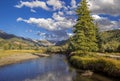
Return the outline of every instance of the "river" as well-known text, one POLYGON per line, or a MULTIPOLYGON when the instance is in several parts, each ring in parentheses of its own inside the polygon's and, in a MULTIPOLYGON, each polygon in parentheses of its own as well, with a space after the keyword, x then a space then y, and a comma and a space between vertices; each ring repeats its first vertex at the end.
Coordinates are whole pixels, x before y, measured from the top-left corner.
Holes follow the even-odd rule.
POLYGON ((108 78, 97 74, 93 74, 93 76, 89 77, 85 77, 81 76, 81 73, 77 70, 73 68, 71 68, 67 61, 65 56, 63 55, 52 55, 49 57, 44 57, 36 59, 23 62, 15 64, 9 65, 4 67, 0 67, 0 81, 118 81, 116 80, 112 80, 108 78))

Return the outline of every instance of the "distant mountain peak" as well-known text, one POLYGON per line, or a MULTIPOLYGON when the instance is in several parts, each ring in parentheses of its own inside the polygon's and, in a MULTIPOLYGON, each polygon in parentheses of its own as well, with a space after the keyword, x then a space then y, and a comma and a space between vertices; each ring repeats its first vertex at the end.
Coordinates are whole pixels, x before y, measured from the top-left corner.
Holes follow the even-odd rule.
POLYGON ((0 31, 0 32, 1 33, 6 33, 1 30, 0 31))

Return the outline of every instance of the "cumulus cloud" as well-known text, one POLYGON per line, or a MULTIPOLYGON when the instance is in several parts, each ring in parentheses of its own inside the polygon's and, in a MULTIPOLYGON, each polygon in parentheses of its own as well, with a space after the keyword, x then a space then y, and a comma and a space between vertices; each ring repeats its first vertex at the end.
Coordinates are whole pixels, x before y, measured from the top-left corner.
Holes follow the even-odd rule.
POLYGON ((98 15, 92 15, 92 17, 96 20, 100 20, 107 19, 105 17, 101 17, 98 15))
MULTIPOLYGON (((48 1, 44 2, 46 4, 46 8, 42 8, 45 9, 51 9, 51 8, 55 11, 51 17, 49 18, 37 18, 31 17, 28 19, 20 18, 22 17, 17 18, 17 22, 21 22, 20 21, 30 24, 36 25, 38 27, 43 28, 47 30, 49 30, 47 31, 51 33, 37 33, 37 35, 41 36, 46 39, 51 39, 51 38, 55 40, 67 39, 68 38, 70 34, 69 34, 65 31, 69 28, 72 28, 75 24, 76 23, 76 19, 68 17, 67 15, 73 15, 74 13, 74 9, 76 8, 76 4, 77 5, 75 0, 71 0, 71 2, 70 6, 65 6, 65 2, 61 0, 46 0, 48 1)), ((36 10, 35 12, 34 7, 41 7, 39 6, 31 6, 34 5, 39 2, 42 2, 37 0, 35 1, 29 2, 25 2, 21 1, 20 4, 16 5, 17 8, 22 8, 24 6, 30 7, 31 8, 31 12, 37 13, 36 12, 36 10)))
POLYGON ((120 15, 120 9, 119 4, 120 6, 120 0, 88 0, 89 7, 92 12, 92 13, 97 14, 107 14, 116 16, 120 15))
POLYGON ((74 10, 70 10, 65 12, 67 13, 65 14, 70 15, 75 15, 75 11, 74 10))
POLYGON ((61 16, 65 15, 64 14, 64 12, 58 11, 58 14, 61 16))
POLYGON ((76 14, 75 10, 77 9, 78 5, 76 1, 77 0, 71 0, 71 2, 69 6, 68 5, 65 11, 66 14, 69 15, 75 15, 76 14))
POLYGON ((46 28, 44 29, 51 30, 61 30, 69 28, 72 28, 76 21, 72 19, 68 19, 63 16, 61 16, 57 13, 54 13, 52 17, 54 18, 46 18, 48 19, 42 18, 34 18, 24 19, 19 17, 17 20, 17 21, 21 21, 25 22, 29 24, 34 24, 38 26, 39 27, 46 28))
POLYGON ((64 7, 64 2, 59 0, 48 0, 46 3, 50 6, 54 7, 53 8, 53 10, 59 10, 64 7))
MULTIPOLYGON (((71 33, 67 33, 66 30, 73 27, 75 25, 76 21, 75 14, 75 10, 79 4, 75 1, 77 0, 71 0, 69 5, 65 5, 67 4, 62 0, 50 0, 42 1, 37 0, 33 1, 25 1, 27 2, 20 1, 20 4, 19 4, 14 7, 21 8, 25 6, 31 8, 31 12, 37 13, 36 12, 34 9, 35 8, 41 8, 45 10, 51 10, 55 11, 51 17, 47 18, 35 18, 31 17, 28 19, 24 19, 20 17, 16 20, 19 22, 22 21, 29 24, 33 24, 41 28, 48 30, 48 32, 52 32, 50 33, 40 33, 37 35, 43 36, 45 38, 52 38, 57 39, 62 38, 60 39, 67 38, 72 35, 71 33)), ((120 0, 88 0, 89 8, 92 12, 92 17, 96 20, 94 21, 99 23, 99 27, 101 31, 111 30, 112 29, 116 29, 120 28, 120 20, 111 20, 106 16, 107 17, 102 17, 99 15, 103 14, 110 15, 114 17, 115 16, 119 16, 120 14, 120 8, 119 6, 120 0)))
POLYGON ((75 25, 76 21, 75 19, 68 18, 64 16, 64 13, 59 11, 60 12, 57 12, 53 13, 52 18, 45 18, 47 19, 43 18, 34 18, 24 19, 20 17, 16 20, 19 22, 21 21, 29 24, 33 24, 41 28, 47 29, 46 30, 50 33, 44 33, 38 32, 37 35, 41 36, 45 39, 54 40, 61 40, 68 39, 70 34, 67 33, 66 30, 73 27, 75 25))
POLYGON ((72 7, 70 8, 77 8, 76 0, 71 0, 71 5, 72 7))
POLYGON ((95 20, 95 21, 99 23, 99 27, 100 31, 105 31, 109 30, 118 29, 120 28, 120 20, 118 21, 113 20, 115 21, 113 21, 109 19, 106 17, 101 17, 98 15, 92 15, 92 16, 95 20))
POLYGON ((29 10, 34 13, 35 13, 37 12, 33 9, 29 10))
POLYGON ((120 20, 112 20, 108 18, 110 17, 107 16, 103 17, 98 15, 104 14, 107 15, 111 15, 113 18, 119 16, 120 16, 120 7, 119 6, 120 0, 108 0, 110 1, 106 0, 88 0, 89 7, 92 12, 92 14, 95 14, 91 16, 95 19, 95 21, 99 23, 99 27, 101 31, 105 31, 109 30, 118 29, 120 28, 120 20))
POLYGON ((23 20, 24 19, 20 17, 18 18, 17 19, 18 22, 23 20))
MULTIPOLYGON (((41 8, 45 10, 50 10, 50 8, 48 7, 51 6, 54 8, 52 9, 51 10, 60 10, 60 9, 65 7, 64 2, 65 1, 57 0, 47 0, 46 2, 37 0, 33 1, 20 1, 19 4, 15 5, 16 8, 21 8, 25 6, 31 8, 31 9, 36 8, 41 8)), ((33 10, 30 11, 35 12, 33 10)))
POLYGON ((42 27, 46 29, 51 30, 55 29, 54 26, 55 26, 54 22, 55 21, 50 18, 44 19, 46 18, 29 18, 28 20, 26 19, 18 18, 17 21, 21 21, 25 22, 29 24, 34 24, 38 26, 38 27, 42 27))
POLYGON ((23 2, 25 1, 19 1, 21 2, 17 5, 14 6, 17 8, 21 8, 25 6, 31 8, 41 8, 46 10, 50 10, 49 9, 46 4, 45 2, 36 0, 34 1, 30 1, 32 2, 28 1, 23 2))

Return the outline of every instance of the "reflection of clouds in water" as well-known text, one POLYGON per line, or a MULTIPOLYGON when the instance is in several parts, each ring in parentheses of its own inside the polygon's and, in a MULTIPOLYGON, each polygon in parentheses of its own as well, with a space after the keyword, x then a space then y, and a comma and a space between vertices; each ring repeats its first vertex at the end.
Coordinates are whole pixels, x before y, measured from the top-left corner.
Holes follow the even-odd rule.
POLYGON ((64 58, 66 57, 60 56, 59 57, 55 55, 50 58, 48 58, 42 61, 42 59, 38 65, 37 63, 38 71, 37 69, 38 75, 36 77, 32 78, 27 78, 23 81, 74 81, 71 79, 75 76, 75 72, 76 73, 74 69, 70 69, 70 68, 66 61, 62 59, 66 59, 64 58))
POLYGON ((58 73, 48 73, 48 74, 41 76, 39 76, 34 79, 30 80, 31 79, 27 79, 24 81, 72 81, 72 75, 69 74, 67 75, 62 74, 58 73))

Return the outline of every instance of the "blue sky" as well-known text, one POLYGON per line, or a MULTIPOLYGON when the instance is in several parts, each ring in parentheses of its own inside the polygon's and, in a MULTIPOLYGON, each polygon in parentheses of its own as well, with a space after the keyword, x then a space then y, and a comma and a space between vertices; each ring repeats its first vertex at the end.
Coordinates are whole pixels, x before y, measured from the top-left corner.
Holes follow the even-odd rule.
MULTIPOLYGON (((76 19, 75 10, 77 7, 80 0, 1 0, 0 3, 0 30, 2 30, 8 33, 18 35, 16 36, 20 36, 35 39, 45 39, 60 40, 67 39, 72 33, 72 28, 76 22, 76 19)), ((95 21, 99 23, 99 29, 102 31, 115 29, 119 29, 120 27, 120 9, 119 4, 120 6, 120 0, 109 0, 111 1, 105 0, 88 0, 89 8, 92 12, 91 16, 95 19, 95 21)))

